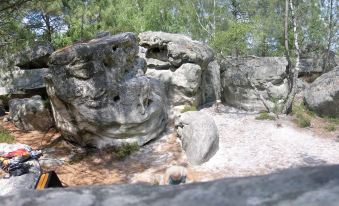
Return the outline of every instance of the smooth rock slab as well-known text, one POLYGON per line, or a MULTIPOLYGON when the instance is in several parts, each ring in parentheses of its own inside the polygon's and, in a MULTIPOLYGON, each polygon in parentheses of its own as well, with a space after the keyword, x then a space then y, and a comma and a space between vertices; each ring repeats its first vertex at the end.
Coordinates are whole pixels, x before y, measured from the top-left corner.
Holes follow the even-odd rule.
POLYGON ((115 205, 128 206, 126 205, 155 206, 171 205, 200 206, 218 206, 223 205, 242 206, 247 205, 256 206, 277 205, 284 206, 321 205, 336 206, 339 201, 339 165, 310 168, 303 168, 286 170, 279 173, 264 176, 240 178, 229 178, 210 182, 176 186, 123 185, 101 186, 96 186, 62 189, 51 189, 42 191, 26 192, 27 191, 18 192, 10 196, 0 198, 0 205, 15 205, 19 206, 30 205, 79 205, 83 206, 92 205, 99 205, 104 206, 115 205))
POLYGON ((186 153, 189 162, 194 165, 198 165, 203 163, 209 160, 217 151, 219 147, 219 140, 218 131, 215 123, 213 119, 209 116, 201 112, 184 112, 176 121, 176 127, 178 135, 182 141, 182 146, 186 153))
POLYGON ((306 89, 304 99, 306 104, 311 110, 315 111, 319 115, 339 117, 339 67, 336 67, 331 71, 320 76, 306 89))

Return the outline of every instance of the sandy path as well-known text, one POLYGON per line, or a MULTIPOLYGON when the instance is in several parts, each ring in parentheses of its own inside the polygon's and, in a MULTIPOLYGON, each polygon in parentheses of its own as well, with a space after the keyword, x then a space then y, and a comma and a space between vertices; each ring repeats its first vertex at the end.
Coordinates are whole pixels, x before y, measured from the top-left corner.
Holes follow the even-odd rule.
POLYGON ((218 127, 220 140, 219 151, 206 163, 200 166, 194 167, 195 170, 208 171, 213 173, 217 173, 219 177, 259 175, 266 174, 282 169, 286 168, 302 166, 310 166, 326 164, 339 164, 339 142, 336 140, 339 135, 338 131, 325 134, 318 136, 312 129, 300 129, 295 126, 290 117, 286 117, 277 121, 261 120, 255 120, 256 115, 250 114, 240 114, 237 110, 223 107, 224 110, 230 110, 229 113, 216 113, 213 108, 208 108, 201 110, 213 117, 218 127))

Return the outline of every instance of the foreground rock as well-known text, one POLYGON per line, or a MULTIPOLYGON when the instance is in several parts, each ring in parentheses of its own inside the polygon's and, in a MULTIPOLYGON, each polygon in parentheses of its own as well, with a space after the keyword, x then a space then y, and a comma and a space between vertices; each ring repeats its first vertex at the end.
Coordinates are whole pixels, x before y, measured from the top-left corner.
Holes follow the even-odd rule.
POLYGON ((250 111, 257 111, 266 110, 266 109, 258 94, 263 96, 272 111, 275 107, 280 107, 283 101, 287 96, 289 90, 286 71, 287 62, 285 58, 281 57, 262 57, 264 58, 255 57, 243 58, 245 59, 226 58, 221 60, 221 72, 222 94, 222 98, 224 102, 233 106, 250 111), (258 91, 258 93, 255 91, 254 86, 258 91))
MULTIPOLYGON (((39 178, 41 171, 40 166, 37 160, 31 160, 24 163, 30 165, 29 170, 27 174, 24 174, 20 176, 12 176, 9 178, 0 178, 0 196, 7 195, 12 195, 16 194, 20 191, 22 190, 28 193, 31 193, 26 191, 27 190, 34 190, 36 184, 39 178)), ((21 148, 24 148, 28 150, 32 149, 26 145, 20 144, 0 144, 0 153, 1 155, 1 151, 14 151, 21 148)))
POLYGON ((331 71, 322 75, 318 78, 311 84, 310 84, 308 88, 305 92, 305 102, 308 107, 315 112, 320 115, 339 117, 339 67, 336 67, 331 71))
POLYGON ((184 112, 181 116, 176 122, 176 126, 178 135, 182 141, 182 146, 186 153, 189 163, 196 165, 201 164, 207 161, 217 152, 219 145, 219 140, 218 131, 214 121, 211 117, 201 112, 184 112))
POLYGON ((264 176, 240 178, 230 178, 206 183, 202 183, 178 186, 168 186, 164 187, 158 186, 136 185, 95 186, 69 189, 53 189, 42 191, 26 192, 22 191, 0 199, 0 205, 15 205, 19 206, 28 205, 46 205, 46 203, 53 205, 100 205, 104 206, 113 205, 160 205, 185 205, 189 206, 208 205, 212 206, 227 205, 241 206, 246 205, 260 206, 265 205, 297 206, 304 205, 326 205, 333 206, 337 205, 339 198, 338 194, 339 190, 339 166, 326 166, 324 167, 292 169, 275 174, 264 176))
POLYGON ((147 76, 153 77, 161 81, 165 86, 167 96, 171 106, 175 106, 188 104, 197 106, 207 102, 208 101, 215 101, 215 94, 213 86, 205 85, 212 83, 213 76, 207 74, 219 69, 220 68, 214 65, 209 67, 208 65, 213 61, 214 57, 212 49, 200 42, 193 40, 185 35, 160 32, 146 32, 139 34, 140 43, 140 56, 146 59, 147 65, 147 76))
POLYGON ((115 146, 127 143, 135 143, 142 145, 156 137, 164 130, 167 120, 164 95, 160 84, 157 80, 144 76, 144 71, 146 67, 144 60, 137 57, 138 51, 137 39, 133 33, 124 33, 114 36, 109 36, 92 40, 87 43, 79 43, 57 51, 50 57, 50 74, 46 77, 47 91, 51 102, 56 124, 66 139, 82 146, 94 146, 99 148, 111 145, 115 146))
POLYGON ((13 99, 9 101, 9 106, 10 118, 17 128, 28 131, 34 130, 45 131, 49 130, 50 128, 54 126, 54 121, 51 113, 49 109, 47 104, 43 101, 39 95, 30 98, 18 99, 13 99))

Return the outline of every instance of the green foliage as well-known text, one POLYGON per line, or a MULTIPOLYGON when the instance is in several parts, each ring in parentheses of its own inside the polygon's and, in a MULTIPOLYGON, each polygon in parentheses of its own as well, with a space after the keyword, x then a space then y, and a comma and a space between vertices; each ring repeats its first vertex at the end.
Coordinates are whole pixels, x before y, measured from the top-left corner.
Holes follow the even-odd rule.
POLYGON ((185 105, 183 109, 182 108, 181 113, 184 113, 190 111, 197 111, 197 107, 193 105, 192 106, 190 105, 185 105))
POLYGON ((0 143, 12 143, 16 140, 14 138, 10 133, 10 132, 6 130, 6 129, 1 126, 0 127, 0 143))
POLYGON ((267 112, 262 112, 258 115, 260 116, 255 117, 256 120, 276 120, 276 118, 277 117, 273 116, 267 112))
POLYGON ((311 121, 310 117, 304 114, 300 113, 299 112, 296 116, 296 122, 298 126, 302 128, 309 127, 311 125, 311 121))
POLYGON ((313 117, 315 116, 314 112, 311 111, 307 109, 303 103, 298 104, 296 103, 292 105, 292 116, 293 114, 296 118, 295 120, 298 126, 302 128, 309 127, 311 124, 311 117, 313 117))
POLYGON ((330 125, 326 125, 325 128, 327 131, 331 132, 336 131, 336 125, 332 124, 328 124, 330 125))
POLYGON ((134 143, 130 144, 124 144, 118 147, 114 147, 109 150, 119 159, 123 159, 128 156, 135 152, 136 152, 140 149, 140 145, 139 147, 138 143, 134 143))

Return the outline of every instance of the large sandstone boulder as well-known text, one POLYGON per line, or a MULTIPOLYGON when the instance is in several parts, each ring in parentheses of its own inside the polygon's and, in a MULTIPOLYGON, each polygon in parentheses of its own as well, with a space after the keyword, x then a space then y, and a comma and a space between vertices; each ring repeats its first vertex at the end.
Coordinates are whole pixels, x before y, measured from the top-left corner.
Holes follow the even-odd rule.
POLYGON ((144 76, 145 66, 145 61, 137 57, 138 51, 137 39, 133 33, 125 33, 113 36, 107 36, 84 43, 75 44, 52 53, 49 64, 50 71, 46 78, 47 91, 50 99, 56 124, 66 139, 82 146, 93 146, 97 147, 116 146, 127 143, 136 143, 142 145, 159 135, 164 129, 167 121, 166 102, 160 82, 154 79, 144 76))
POLYGON ((176 124, 177 133, 180 138, 182 142, 182 146, 186 153, 188 161, 192 164, 195 165, 201 164, 209 160, 217 151, 219 147, 219 140, 218 131, 215 123, 213 119, 209 116, 201 112, 185 112, 177 119, 176 124))
POLYGON ((304 99, 306 104, 310 109, 321 115, 339 117, 339 67, 336 67, 331 71, 322 75, 318 78, 306 89, 304 99))
POLYGON ((160 80, 165 86, 167 96, 171 106, 175 106, 187 104, 194 105, 200 105, 209 101, 213 101, 213 95, 209 95, 208 98, 205 98, 205 93, 204 81, 211 81, 205 77, 211 67, 214 70, 219 68, 215 66, 208 67, 209 63, 213 61, 214 57, 214 54, 211 48, 201 42, 195 41, 185 35, 160 32, 145 32, 140 34, 139 33, 140 45, 141 46, 139 56, 145 58, 147 63, 147 70, 146 75, 160 80))
POLYGON ((282 57, 265 57, 261 58, 257 57, 240 58, 238 59, 229 57, 221 60, 221 69, 222 99, 226 103, 239 108, 251 111, 256 111, 267 110, 259 97, 259 93, 265 100, 272 111, 275 108, 280 107, 286 97, 287 97, 289 89, 286 72, 287 60, 282 57), (258 94, 256 91, 257 88, 258 94))
POLYGON ((39 44, 32 47, 26 49, 15 55, 15 66, 17 66, 21 68, 22 69, 29 69, 44 68, 48 67, 48 60, 51 54, 53 53, 54 49, 49 43, 44 43, 46 44, 39 44))
MULTIPOLYGON (((24 174, 20 176, 12 176, 8 178, 1 178, 0 176, 0 196, 8 195, 12 195, 16 194, 20 191, 34 190, 41 173, 41 169, 38 161, 36 160, 30 160, 25 162, 26 163, 24 164, 29 166, 28 173, 24 174)), ((20 149, 24 149, 28 151, 32 150, 29 146, 22 144, 10 144, 0 143, 0 156, 2 152, 9 152, 14 151, 20 149)))
POLYGON ((1 75, 0 80, 0 88, 2 88, 0 91, 0 95, 14 94, 23 93, 27 92, 31 90, 36 90, 45 88, 44 80, 43 78, 47 73, 48 69, 46 68, 37 69, 29 70, 23 70, 17 67, 15 67, 15 69, 8 71, 1 75))
POLYGON ((223 205, 242 206, 246 205, 251 206, 263 206, 272 205, 287 206, 320 205, 335 206, 339 203, 339 198, 338 194, 339 190, 339 166, 321 166, 323 167, 290 169, 282 171, 276 174, 261 176, 234 178, 227 178, 211 182, 172 186, 129 185, 92 186, 61 189, 51 189, 31 192, 23 191, 15 193, 9 196, 0 197, 0 205, 14 205, 18 206, 33 205, 37 206, 52 205, 78 205, 85 206, 96 205, 107 206, 114 205, 127 206, 131 205, 150 206, 161 206, 165 205, 174 206, 182 205, 189 206, 218 206, 223 205))
POLYGON ((46 131, 50 129, 54 125, 54 121, 51 113, 46 103, 42 100, 40 96, 37 95, 30 98, 18 99, 13 99, 9 101, 9 106, 10 118, 13 123, 20 129, 27 131, 36 130, 42 131, 46 131))

